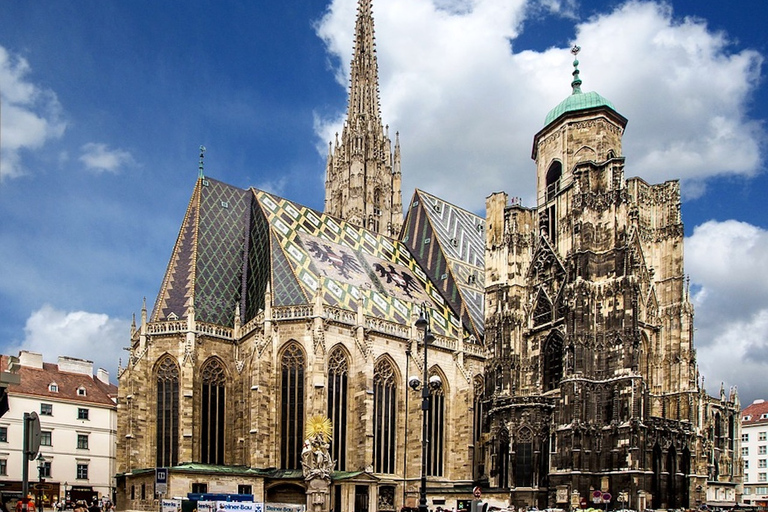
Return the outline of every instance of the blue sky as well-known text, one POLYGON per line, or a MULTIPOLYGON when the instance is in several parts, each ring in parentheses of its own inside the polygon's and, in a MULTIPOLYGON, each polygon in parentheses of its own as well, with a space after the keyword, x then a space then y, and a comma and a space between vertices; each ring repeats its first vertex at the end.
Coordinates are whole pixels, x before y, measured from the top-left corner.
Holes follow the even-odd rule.
MULTIPOLYGON (((138 315, 143 297, 152 306, 198 173, 198 146, 206 145, 205 174, 233 185, 265 189, 322 210, 325 152, 345 113, 356 0, 268 2, 206 2, 84 1, 0 2, 0 351, 13 354, 21 348, 42 352, 48 362, 60 355, 88 358, 115 376, 133 313, 138 315)), ((761 377, 768 371, 768 221, 765 210, 768 97, 764 59, 768 52, 768 4, 763 0, 720 2, 581 2, 563 0, 374 0, 383 121, 401 136, 404 202, 416 186, 483 215, 485 196, 502 189, 532 207, 535 176, 530 154, 533 136, 542 126, 546 113, 570 93, 571 45, 580 44, 582 90, 595 90, 612 101, 629 122, 624 139, 627 176, 640 176, 650 182, 682 179, 686 261, 696 313, 696 348, 708 392, 737 385, 744 404, 767 394, 761 377)))

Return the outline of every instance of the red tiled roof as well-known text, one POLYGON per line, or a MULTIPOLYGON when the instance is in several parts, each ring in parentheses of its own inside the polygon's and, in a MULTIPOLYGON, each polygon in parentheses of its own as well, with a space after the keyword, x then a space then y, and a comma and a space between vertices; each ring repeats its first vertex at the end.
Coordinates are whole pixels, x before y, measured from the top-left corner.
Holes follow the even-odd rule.
MULTIPOLYGON (((49 363, 43 363, 43 369, 26 366, 21 366, 19 370, 20 385, 10 385, 8 389, 9 395, 28 395, 93 404, 116 406, 112 398, 117 396, 117 386, 103 382, 94 376, 78 373, 60 371, 57 364, 49 363), (54 382, 58 388, 57 392, 50 391, 49 386, 54 382), (85 397, 78 394, 79 388, 85 389, 85 397)), ((5 370, 8 365, 8 357, 4 355, 0 357, 0 369, 5 370)))
POLYGON ((743 427, 754 424, 768 423, 768 401, 755 401, 744 409, 743 409, 741 414, 743 427), (761 418, 765 414, 765 418, 761 419, 761 418), (745 419, 749 416, 749 420, 745 419))

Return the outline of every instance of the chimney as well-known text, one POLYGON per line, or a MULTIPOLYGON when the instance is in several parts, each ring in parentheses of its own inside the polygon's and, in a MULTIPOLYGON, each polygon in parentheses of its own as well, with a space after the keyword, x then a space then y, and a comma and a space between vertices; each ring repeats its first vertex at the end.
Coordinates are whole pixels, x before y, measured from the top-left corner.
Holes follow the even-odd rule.
POLYGON ((65 356, 59 356, 58 361, 58 367, 59 371, 73 373, 83 374, 92 377, 93 373, 93 362, 88 360, 81 359, 65 356))
POLYGON ((96 374, 96 378, 103 383, 107 384, 111 383, 109 381, 109 372, 103 368, 99 368, 96 374))
POLYGON ((27 367, 42 369, 43 367, 43 358, 41 353, 37 353, 24 350, 19 352, 20 366, 27 367))

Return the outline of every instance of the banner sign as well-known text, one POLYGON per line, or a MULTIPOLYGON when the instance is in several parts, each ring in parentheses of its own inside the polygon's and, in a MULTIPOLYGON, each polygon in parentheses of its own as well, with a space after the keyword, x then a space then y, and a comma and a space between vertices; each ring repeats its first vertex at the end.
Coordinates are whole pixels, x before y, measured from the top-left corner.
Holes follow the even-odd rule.
POLYGON ((234 502, 216 501, 216 508, 217 512, 264 512, 264 503, 244 502, 234 502))
POLYGON ((163 499, 161 503, 161 512, 181 512, 181 500, 163 499))
POLYGON ((272 503, 264 504, 264 512, 305 512, 305 505, 287 504, 272 503))

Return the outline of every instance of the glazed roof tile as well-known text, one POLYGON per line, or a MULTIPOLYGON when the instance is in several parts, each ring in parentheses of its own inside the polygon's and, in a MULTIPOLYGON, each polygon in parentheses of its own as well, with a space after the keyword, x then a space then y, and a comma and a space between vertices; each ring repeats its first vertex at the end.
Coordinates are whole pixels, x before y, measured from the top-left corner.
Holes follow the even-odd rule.
POLYGON ((241 310, 241 322, 247 322, 264 309, 264 295, 268 286, 272 292, 273 304, 277 306, 308 304, 313 301, 319 289, 324 304, 356 312, 361 308, 368 315, 409 326, 421 303, 429 302, 433 332, 455 338, 462 329, 461 321, 405 245, 399 241, 354 225, 258 189, 243 190, 206 177, 198 180, 183 222, 151 318, 152 322, 186 318, 194 306, 195 320, 232 327, 237 304, 241 310))

